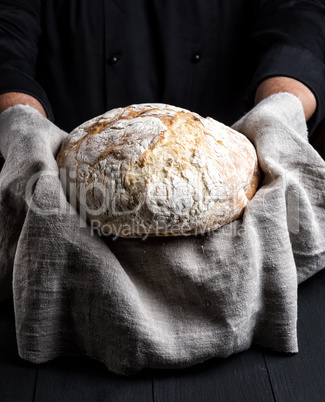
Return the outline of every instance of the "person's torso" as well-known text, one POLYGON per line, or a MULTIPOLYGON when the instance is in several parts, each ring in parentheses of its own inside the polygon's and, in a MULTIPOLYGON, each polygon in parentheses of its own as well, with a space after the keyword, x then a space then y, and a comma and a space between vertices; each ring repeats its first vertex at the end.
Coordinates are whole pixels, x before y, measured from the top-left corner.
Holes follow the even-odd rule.
POLYGON ((47 93, 53 108, 56 124, 68 131, 84 121, 115 107, 144 102, 161 102, 183 107, 205 116, 209 115, 227 124, 233 123, 244 112, 244 99, 252 68, 252 60, 247 48, 249 31, 253 14, 253 1, 239 0, 123 0, 42 0, 42 34, 37 69, 37 78, 47 93))

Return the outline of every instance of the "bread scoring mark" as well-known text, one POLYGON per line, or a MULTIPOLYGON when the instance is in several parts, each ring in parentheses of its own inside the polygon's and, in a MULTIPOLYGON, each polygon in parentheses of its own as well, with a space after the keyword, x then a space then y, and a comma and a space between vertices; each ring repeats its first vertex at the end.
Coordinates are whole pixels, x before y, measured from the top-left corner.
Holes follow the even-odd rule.
POLYGON ((123 160, 131 164, 135 162, 135 158, 141 165, 141 158, 147 149, 155 146, 155 144, 167 129, 161 122, 160 120, 152 116, 135 116, 133 119, 124 119, 119 122, 120 126, 118 129, 122 132, 113 136, 110 130, 114 128, 112 125, 106 132, 109 143, 104 151, 99 154, 96 163, 108 157, 123 160))

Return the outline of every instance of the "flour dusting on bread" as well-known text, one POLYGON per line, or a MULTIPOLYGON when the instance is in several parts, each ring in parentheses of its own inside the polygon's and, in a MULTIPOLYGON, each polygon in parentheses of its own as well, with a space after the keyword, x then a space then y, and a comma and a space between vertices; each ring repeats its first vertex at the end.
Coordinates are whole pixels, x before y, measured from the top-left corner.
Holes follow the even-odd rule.
POLYGON ((213 230, 241 216, 247 204, 256 192, 259 180, 259 171, 255 149, 246 137, 232 129, 210 118, 203 118, 197 114, 181 108, 163 104, 138 104, 122 108, 117 108, 80 125, 66 139, 62 146, 57 159, 59 167, 67 172, 65 185, 68 195, 75 197, 78 207, 85 211, 88 221, 96 221, 99 227, 105 232, 124 237, 193 235, 213 230))

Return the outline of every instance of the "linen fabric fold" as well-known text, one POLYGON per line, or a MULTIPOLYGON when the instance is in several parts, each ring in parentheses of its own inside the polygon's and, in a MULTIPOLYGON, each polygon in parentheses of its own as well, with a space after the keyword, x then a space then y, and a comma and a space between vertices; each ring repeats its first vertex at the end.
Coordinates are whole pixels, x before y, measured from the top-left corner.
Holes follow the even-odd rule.
POLYGON ((279 351, 294 353, 298 351, 297 328, 297 285, 325 267, 325 200, 323 191, 325 183, 325 163, 308 142, 303 110, 300 101, 292 95, 284 93, 275 95, 263 101, 233 127, 244 133, 255 145, 263 175, 261 186, 247 207, 242 217, 214 231, 198 236, 132 239, 107 236, 84 222, 67 200, 59 176, 55 155, 65 134, 31 108, 19 105, 0 114, 0 148, 6 159, 5 165, 0 175, 0 219, 1 295, 8 294, 11 277, 15 311, 18 348, 21 358, 38 363, 63 355, 87 355, 103 362, 109 370, 121 374, 129 374, 145 368, 181 368, 215 357, 225 357, 248 348, 253 343, 279 351))

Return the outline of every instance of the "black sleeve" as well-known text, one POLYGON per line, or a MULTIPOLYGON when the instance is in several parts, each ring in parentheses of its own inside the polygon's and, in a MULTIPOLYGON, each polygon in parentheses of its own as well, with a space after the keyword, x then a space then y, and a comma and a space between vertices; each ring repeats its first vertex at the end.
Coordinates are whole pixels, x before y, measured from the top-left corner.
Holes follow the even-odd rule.
POLYGON ((255 94, 257 87, 264 79, 274 76, 287 76, 298 80, 307 86, 314 94, 317 100, 317 110, 308 124, 311 132, 325 116, 325 0, 260 0, 259 9, 252 35, 252 42, 254 53, 258 55, 257 62, 257 68, 254 75, 250 94, 255 94))
POLYGON ((49 119, 53 120, 53 115, 49 101, 45 92, 35 79, 35 68, 38 52, 38 42, 41 32, 40 22, 41 0, 0 0, 0 94, 8 92, 20 92, 28 94, 34 97, 42 104, 49 119))

